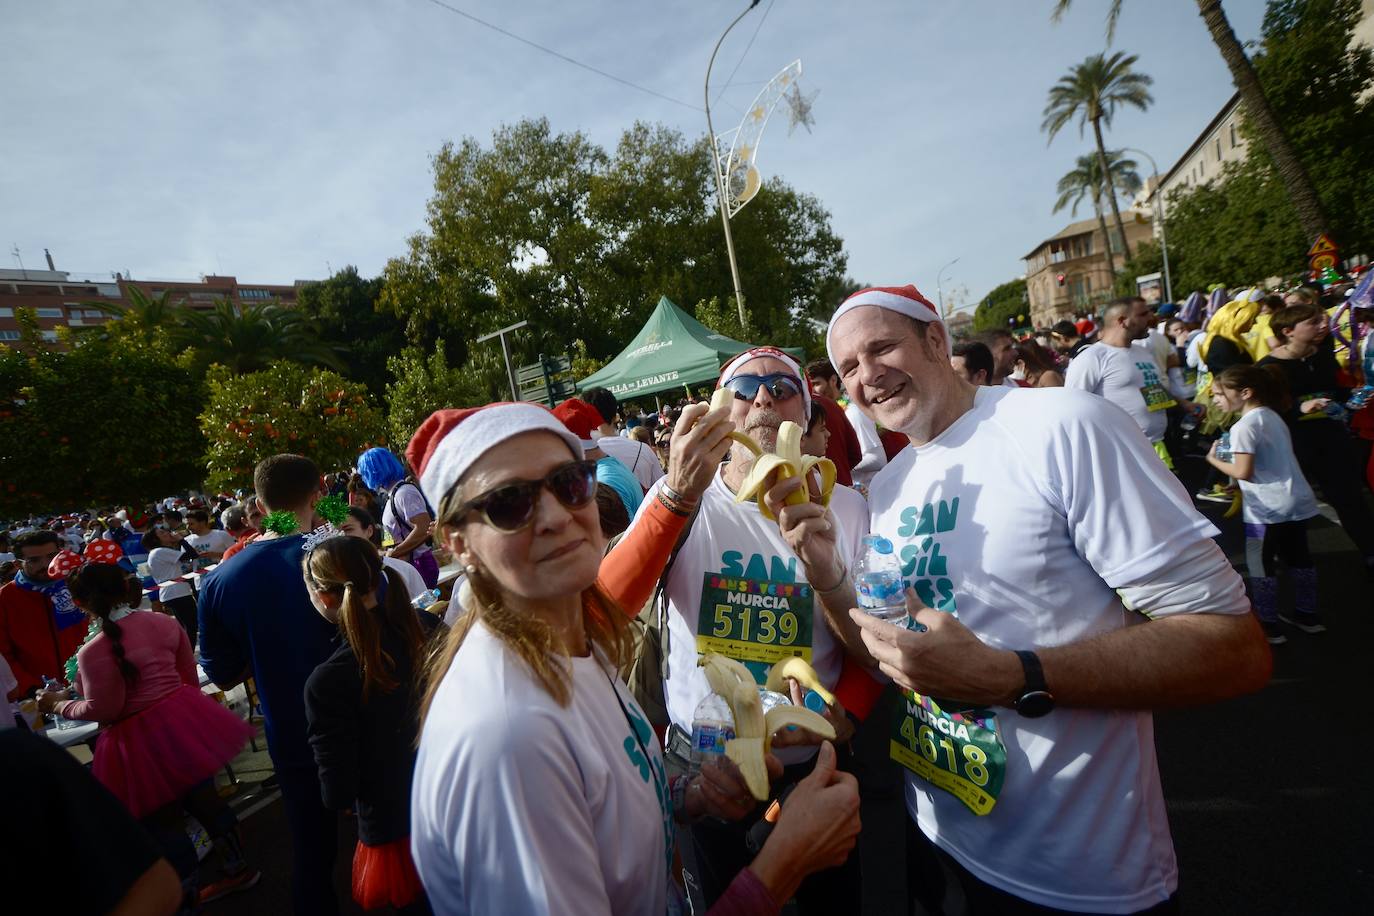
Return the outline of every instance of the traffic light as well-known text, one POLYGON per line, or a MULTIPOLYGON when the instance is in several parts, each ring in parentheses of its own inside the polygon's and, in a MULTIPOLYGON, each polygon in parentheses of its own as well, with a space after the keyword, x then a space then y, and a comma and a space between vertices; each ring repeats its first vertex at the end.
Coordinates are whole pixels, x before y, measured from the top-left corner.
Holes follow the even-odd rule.
POLYGON ((1066 276, 1063 272, 1056 275, 1057 284, 1061 287, 1065 286, 1066 280, 1066 276))

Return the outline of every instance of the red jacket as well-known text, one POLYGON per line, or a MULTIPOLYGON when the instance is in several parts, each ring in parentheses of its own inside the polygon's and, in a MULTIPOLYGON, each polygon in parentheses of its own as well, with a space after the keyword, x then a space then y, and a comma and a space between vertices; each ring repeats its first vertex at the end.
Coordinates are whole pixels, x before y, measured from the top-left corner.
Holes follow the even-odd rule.
POLYGON ((9 695, 10 700, 20 699, 42 685, 42 676, 65 679, 64 664, 80 647, 89 628, 83 622, 58 631, 52 601, 44 594, 22 588, 15 581, 0 587, 0 651, 12 669, 18 685, 9 695))
POLYGON ((835 464, 837 482, 846 486, 852 486, 851 468, 861 460, 863 455, 857 435, 846 417, 843 409, 834 401, 813 392, 813 404, 824 410, 827 428, 830 434, 825 455, 835 464))

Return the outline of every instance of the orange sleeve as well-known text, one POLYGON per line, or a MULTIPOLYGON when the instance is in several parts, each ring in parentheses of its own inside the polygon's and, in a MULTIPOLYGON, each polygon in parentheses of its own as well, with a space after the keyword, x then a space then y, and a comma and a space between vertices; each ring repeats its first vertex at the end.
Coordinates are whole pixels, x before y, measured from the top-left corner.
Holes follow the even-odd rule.
POLYGON ((597 583, 632 617, 637 615, 651 597, 671 553, 688 519, 669 510, 656 496, 656 489, 647 498, 651 503, 635 524, 602 562, 597 583))
POLYGON ((860 664, 846 654, 843 661, 841 672, 833 692, 845 710, 861 721, 866 719, 884 690, 886 685, 877 680, 860 664))

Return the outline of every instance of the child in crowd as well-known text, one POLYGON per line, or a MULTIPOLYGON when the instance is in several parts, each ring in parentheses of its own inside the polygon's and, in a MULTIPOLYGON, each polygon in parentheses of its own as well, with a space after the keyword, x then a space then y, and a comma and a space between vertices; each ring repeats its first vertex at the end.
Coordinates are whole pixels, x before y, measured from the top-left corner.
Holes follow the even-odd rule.
MULTIPOLYGON (((342 533, 367 540, 380 551, 382 547, 381 532, 374 519, 365 509, 350 506, 347 517, 340 527, 342 533)), ((405 591, 413 601, 428 589, 420 573, 409 563, 383 554, 382 561, 385 566, 400 575, 405 585, 405 591)))
POLYGON ((246 866, 237 834, 237 818, 217 792, 212 776, 236 755, 253 731, 237 716, 202 693, 188 636, 175 619, 161 614, 133 610, 140 597, 139 581, 114 564, 89 564, 72 572, 66 582, 75 605, 99 623, 100 632, 77 652, 76 690, 84 699, 72 699, 66 690, 39 693, 38 708, 67 718, 105 723, 94 754, 93 773, 160 842, 185 881, 193 882, 198 863, 184 830, 184 812, 189 812, 206 828, 224 857, 224 878, 199 891, 200 903, 256 885, 261 873, 246 866))
POLYGON ((413 609, 401 577, 385 567, 374 546, 362 537, 326 537, 307 552, 303 561, 304 582, 317 612, 340 629, 335 652, 308 678, 305 691, 308 736, 319 771, 320 789, 325 806, 337 810, 356 809, 360 839, 353 860, 353 898, 365 910, 393 907, 404 913, 430 912, 410 852, 410 798, 418 731, 417 671, 424 661, 428 637, 439 625, 436 617, 413 609))
POLYGON ((1228 433, 1214 443, 1206 459, 1213 467, 1235 479, 1241 488, 1246 538, 1246 555, 1254 607, 1271 645, 1287 641, 1277 622, 1281 619, 1310 634, 1325 631, 1317 613, 1316 576, 1307 541, 1306 520, 1317 514, 1316 499, 1298 464, 1287 425, 1277 411, 1285 409, 1284 381, 1274 369, 1239 364, 1226 369, 1212 381, 1212 398, 1218 409, 1242 413, 1228 433), (1275 559, 1284 563, 1294 584, 1294 613, 1289 617, 1278 612, 1275 559))

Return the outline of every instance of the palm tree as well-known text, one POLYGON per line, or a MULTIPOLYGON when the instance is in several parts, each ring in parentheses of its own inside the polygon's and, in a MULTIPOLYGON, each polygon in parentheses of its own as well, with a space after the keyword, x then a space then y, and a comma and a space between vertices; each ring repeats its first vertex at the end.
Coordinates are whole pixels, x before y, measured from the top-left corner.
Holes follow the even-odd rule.
POLYGON ((185 309, 180 325, 173 331, 173 340, 181 346, 195 350, 197 363, 203 367, 217 362, 239 374, 261 370, 280 360, 321 365, 341 371, 345 369, 339 350, 321 341, 309 319, 300 312, 274 304, 255 304, 237 307, 233 302, 221 299, 210 312, 185 309))
MULTIPOLYGON (((1092 125, 1100 168, 1099 177, 1104 179, 1111 174, 1102 134, 1102 124, 1104 120, 1109 126, 1117 106, 1130 105, 1144 111, 1153 101, 1147 87, 1153 82, 1150 76, 1131 70, 1138 58, 1118 51, 1109 58, 1101 54, 1090 56, 1082 63, 1075 66, 1050 89, 1042 126, 1051 141, 1065 125, 1076 118, 1081 136, 1087 123, 1092 125)), ((1131 255, 1115 194, 1104 183, 1103 194, 1109 200, 1126 261, 1131 255)), ((1110 243, 1108 238, 1108 261, 1114 265, 1110 243)))
MULTIPOLYGON (((171 303, 169 290, 154 299, 135 286, 128 285, 124 290, 129 305, 124 305, 103 301, 88 301, 82 303, 83 307, 100 310, 124 323, 121 329, 143 338, 150 338, 160 330, 170 331, 179 324, 184 307, 180 303, 171 303)), ((112 331, 107 324, 81 329, 82 333, 96 333, 100 339, 109 339, 112 331)))
MULTIPOLYGON (((1056 213, 1067 206, 1071 206, 1071 214, 1076 216, 1078 208, 1086 196, 1091 199, 1104 242, 1108 244, 1109 237, 1102 204, 1104 182, 1098 157, 1093 154, 1078 156, 1075 168, 1060 178, 1057 188, 1059 196, 1052 211, 1056 213)), ((1107 156, 1111 178, 1110 185, 1114 192, 1132 196, 1141 187, 1141 180, 1136 170, 1138 164, 1132 159, 1124 158, 1121 151, 1108 151, 1107 156)), ((1113 259, 1109 255, 1108 264, 1112 277, 1117 276, 1113 259)))
MULTIPOLYGON (((1220 0, 1196 0, 1200 15, 1230 72, 1247 117, 1272 160, 1289 198, 1308 237, 1314 239, 1327 230, 1326 214, 1311 180, 1271 107, 1252 64, 1229 23, 1220 0)), ((1110 45, 1122 7, 1122 0, 1112 0, 1107 19, 1107 38, 1110 45)), ((1072 4, 1072 0, 1057 0, 1052 16, 1057 22, 1072 4)))

